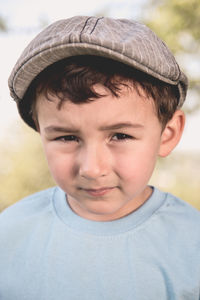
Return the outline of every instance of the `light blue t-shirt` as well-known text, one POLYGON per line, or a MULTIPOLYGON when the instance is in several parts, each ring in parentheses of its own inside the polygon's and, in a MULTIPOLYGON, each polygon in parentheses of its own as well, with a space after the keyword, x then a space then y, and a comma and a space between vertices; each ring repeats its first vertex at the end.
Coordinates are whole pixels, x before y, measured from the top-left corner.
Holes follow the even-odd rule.
POLYGON ((154 188, 153 194, 145 204, 129 215, 118 220, 106 222, 98 222, 84 219, 75 214, 68 205, 63 191, 56 187, 30 196, 5 210, 0 216, 0 300, 166 300, 200 300, 200 213, 189 205, 173 196, 162 192, 154 188))

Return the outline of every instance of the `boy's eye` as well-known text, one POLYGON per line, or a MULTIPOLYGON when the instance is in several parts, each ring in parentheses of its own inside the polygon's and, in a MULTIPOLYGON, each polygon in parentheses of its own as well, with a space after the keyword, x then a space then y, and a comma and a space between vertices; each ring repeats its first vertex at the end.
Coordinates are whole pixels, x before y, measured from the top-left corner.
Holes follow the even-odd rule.
POLYGON ((76 136, 72 135, 65 135, 67 136, 62 136, 55 138, 55 141, 69 142, 74 141, 78 142, 79 140, 76 136))
POLYGON ((114 134, 112 139, 115 140, 120 140, 133 139, 133 137, 129 135, 122 133, 117 133, 115 134, 114 134))

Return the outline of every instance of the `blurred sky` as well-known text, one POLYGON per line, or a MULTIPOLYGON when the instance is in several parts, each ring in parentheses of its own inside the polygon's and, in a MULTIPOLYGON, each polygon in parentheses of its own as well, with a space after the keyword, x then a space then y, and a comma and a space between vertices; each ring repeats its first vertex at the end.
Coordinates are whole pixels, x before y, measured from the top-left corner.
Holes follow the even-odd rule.
MULTIPOLYGON (((0 0, 0 16, 5 18, 9 29, 8 33, 0 33, 0 118, 0 139, 3 136, 7 136, 11 139, 11 127, 14 122, 19 119, 15 103, 10 99, 7 83, 8 77, 17 59, 29 41, 41 30, 41 26, 52 22, 62 18, 66 18, 75 15, 82 15, 103 14, 105 13, 110 16, 118 18, 129 17, 140 20, 142 13, 141 4, 148 0, 83 0, 59 0, 55 1, 43 0, 36 0, 32 1, 22 0, 0 0)), ((188 116, 185 131, 182 139, 175 151, 182 151, 193 150, 200 151, 200 140, 199 136, 200 122, 200 111, 190 116, 188 116)))

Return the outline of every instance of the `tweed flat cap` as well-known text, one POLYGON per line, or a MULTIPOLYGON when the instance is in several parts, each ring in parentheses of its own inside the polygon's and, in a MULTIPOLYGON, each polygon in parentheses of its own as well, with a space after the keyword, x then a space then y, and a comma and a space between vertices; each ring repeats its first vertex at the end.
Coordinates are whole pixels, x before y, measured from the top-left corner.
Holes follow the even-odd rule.
POLYGON ((26 48, 18 60, 9 78, 9 86, 11 95, 17 103, 22 99, 27 89, 34 78, 43 70, 48 66, 60 60, 71 56, 82 55, 95 55, 110 58, 128 65, 146 73, 160 80, 178 87, 180 96, 179 103, 179 107, 182 106, 186 96, 187 88, 187 78, 180 69, 174 57, 165 44, 146 26, 138 22, 132 20, 101 17, 76 16, 71 18, 60 20, 50 25, 34 38, 26 48))

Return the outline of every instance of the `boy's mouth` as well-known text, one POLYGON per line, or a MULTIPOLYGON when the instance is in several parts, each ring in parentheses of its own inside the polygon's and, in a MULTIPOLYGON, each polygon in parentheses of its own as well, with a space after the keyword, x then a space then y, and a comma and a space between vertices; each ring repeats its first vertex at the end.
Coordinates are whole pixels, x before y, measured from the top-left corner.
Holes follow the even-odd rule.
POLYGON ((116 188, 114 187, 104 187, 102 188, 94 189, 80 188, 87 193, 92 196, 102 196, 110 192, 114 189, 116 188))

